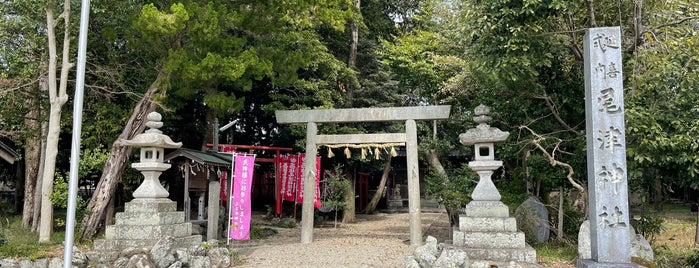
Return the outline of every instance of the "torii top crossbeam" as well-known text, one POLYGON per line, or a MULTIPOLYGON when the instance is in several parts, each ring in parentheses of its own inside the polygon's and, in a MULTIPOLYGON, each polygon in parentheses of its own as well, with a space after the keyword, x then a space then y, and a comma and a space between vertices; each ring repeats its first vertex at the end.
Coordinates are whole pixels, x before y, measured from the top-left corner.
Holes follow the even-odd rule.
POLYGON ((366 122, 389 121, 422 120, 427 120, 448 119, 451 106, 447 105, 440 106, 422 106, 400 107, 378 108, 361 108, 339 109, 313 110, 279 110, 275 112, 278 123, 283 124, 306 123, 310 122, 319 123, 350 122, 366 122))
MULTIPOLYGON (((417 145, 417 129, 415 120, 429 120, 448 119, 451 106, 414 106, 412 107, 366 108, 315 110, 279 110, 275 112, 278 123, 285 124, 307 123, 307 128, 305 170, 303 191, 305 196, 311 196, 315 194, 314 184, 315 176, 313 172, 316 163, 317 145, 346 143, 351 144, 374 143, 389 143, 404 142, 406 147, 406 155, 408 174, 408 193, 410 221, 410 235, 411 245, 420 245, 422 237, 420 211, 417 145), (317 123, 377 122, 380 121, 405 121, 405 133, 356 134, 326 135, 317 135, 317 123)), ((301 243, 310 243, 313 238, 313 198, 304 198, 302 209, 301 243)))

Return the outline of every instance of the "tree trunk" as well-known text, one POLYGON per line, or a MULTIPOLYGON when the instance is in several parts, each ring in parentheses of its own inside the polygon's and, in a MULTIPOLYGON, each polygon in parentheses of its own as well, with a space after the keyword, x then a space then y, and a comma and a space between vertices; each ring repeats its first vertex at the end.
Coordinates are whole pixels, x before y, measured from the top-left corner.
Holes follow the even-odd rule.
POLYGON ((29 130, 28 132, 29 136, 25 139, 24 174, 24 202, 22 210, 22 226, 28 228, 32 226, 32 223, 35 206, 34 198, 39 170, 41 151, 41 134, 39 120, 39 106, 33 101, 28 101, 31 108, 30 112, 28 112, 24 121, 29 130))
POLYGON ((40 217, 41 197, 42 179, 43 172, 46 159, 46 155, 45 153, 46 149, 46 145, 45 138, 48 132, 48 122, 41 122, 41 141, 39 167, 37 182, 35 185, 34 197, 34 209, 32 217, 32 230, 38 233, 40 217))
MULTIPOLYGON (((695 228, 695 242, 694 240, 695 246, 698 245, 699 245, 699 211, 697 212, 697 216, 695 228)), ((699 207, 699 201, 697 204, 697 207, 699 207)))
POLYGON ((355 206, 355 199, 356 169, 355 165, 355 171, 347 174, 352 174, 351 184, 350 186, 345 194, 345 199, 347 203, 347 207, 343 211, 343 218, 342 223, 353 223, 356 221, 355 206))
MULTIPOLYGON (((358 34, 359 29, 357 19, 353 20, 352 21, 350 26, 351 34, 350 47, 348 61, 348 67, 351 69, 356 70, 356 60, 357 54, 358 38, 358 34)), ((360 12, 361 0, 353 0, 353 3, 358 12, 360 12)))
POLYGON ((67 102, 68 98, 66 89, 69 71, 74 65, 69 61, 70 53, 70 0, 64 0, 62 13, 57 19, 63 19, 64 30, 62 49, 61 71, 58 86, 56 77, 57 67, 57 57, 55 27, 58 22, 54 19, 51 0, 47 5, 46 11, 47 17, 47 35, 48 39, 49 61, 48 71, 49 99, 50 107, 48 133, 46 139, 46 155, 42 177, 42 184, 41 215, 39 229, 39 243, 46 243, 50 242, 53 226, 53 210, 52 203, 50 199, 53 189, 53 182, 61 123, 61 112, 63 105, 67 102))
POLYGON ((372 214, 376 209, 376 207, 383 194, 385 191, 387 179, 390 171, 391 166, 391 162, 392 156, 389 154, 386 158, 382 175, 377 191, 375 193, 365 209, 365 214, 372 214))
POLYGON ((654 195, 653 196, 653 201, 654 207, 658 212, 662 211, 662 194, 663 196, 662 189, 662 182, 659 176, 656 173, 656 176, 654 176, 653 191, 654 195))
MULTIPOLYGON (((351 69, 356 71, 357 69, 356 65, 357 51, 358 42, 359 28, 358 21, 355 19, 350 22, 350 46, 347 66, 351 69)), ((352 107, 354 89, 351 85, 346 88, 346 99, 348 107, 352 107)), ((357 12, 360 12, 361 4, 361 0, 352 0, 357 12)))
POLYGON ((591 28, 597 27, 595 16, 595 11, 594 4, 592 0, 587 0, 588 14, 588 16, 590 27, 591 28))
POLYGON ((447 175, 446 171, 438 157, 438 152, 434 149, 429 149, 431 150, 426 150, 425 154, 425 158, 431 168, 435 169, 435 171, 439 174, 443 175, 447 175))
POLYGON ((558 240, 562 240, 563 238, 563 233, 564 213, 564 207, 563 202, 564 204, 564 199, 563 194, 564 196, 564 191, 563 187, 559 187, 559 198, 558 215, 558 219, 557 236, 558 240))
POLYGON ((104 224, 105 226, 114 224, 113 219, 114 213, 115 215, 115 210, 116 196, 113 195, 110 199, 110 200, 105 210, 104 220, 104 224))
POLYGON ((24 194, 24 202, 22 212, 22 227, 28 228, 32 226, 32 223, 35 206, 34 199, 38 175, 38 170, 40 153, 39 150, 40 146, 35 143, 40 143, 40 139, 26 139, 25 147, 25 151, 24 194))
POLYGON ((23 161, 18 161, 15 170, 14 179, 16 187, 15 186, 14 194, 15 198, 14 199, 14 212, 19 213, 23 208, 23 192, 25 191, 24 184, 25 179, 24 172, 24 168, 27 164, 23 161))
POLYGON ((218 134, 218 131, 215 126, 215 120, 217 119, 217 115, 215 111, 213 109, 209 108, 206 112, 206 123, 206 131, 205 129, 203 140, 202 139, 201 151, 207 151, 207 148, 208 149, 206 145, 208 143, 212 143, 213 145, 215 137, 214 136, 218 134))
POLYGON ((52 231, 53 211, 52 202, 50 198, 53 191, 53 182, 57 153, 57 148, 60 130, 60 120, 61 112, 60 107, 56 107, 56 105, 51 105, 50 114, 49 126, 46 144, 46 156, 42 178, 41 197, 41 213, 39 229, 40 236, 38 241, 43 243, 50 242, 50 238, 52 231))
MULTIPOLYGON (((430 167, 434 169, 437 173, 447 177, 446 171, 438 157, 438 152, 434 149, 429 149, 431 150, 426 150, 425 154, 425 158, 427 161, 430 167)), ((459 226, 459 207, 446 207, 447 215, 450 221, 451 226, 459 226)))
MULTIPOLYGON (((117 184, 120 180, 127 162, 131 153, 132 147, 124 146, 115 141, 111 149, 110 154, 106 162, 100 179, 86 210, 91 211, 83 220, 83 228, 81 233, 80 240, 84 241, 92 237, 96 234, 105 215, 108 205, 113 197, 117 184)), ((121 139, 131 139, 137 134, 142 133, 145 128, 146 118, 148 113, 155 111, 156 107, 156 103, 153 99, 153 95, 158 91, 158 87, 164 75, 161 71, 154 81, 134 108, 131 116, 127 122, 122 133, 118 136, 117 141, 121 139)))

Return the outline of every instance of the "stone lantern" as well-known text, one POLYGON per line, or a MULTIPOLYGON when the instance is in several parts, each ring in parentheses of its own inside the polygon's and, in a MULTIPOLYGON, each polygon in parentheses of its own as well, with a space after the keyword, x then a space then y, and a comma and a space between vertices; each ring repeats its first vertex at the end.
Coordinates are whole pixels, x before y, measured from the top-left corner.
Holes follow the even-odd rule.
POLYGON ((494 145, 505 141, 510 134, 487 124, 493 119, 489 116, 490 112, 490 108, 484 105, 478 105, 474 111, 475 115, 473 119, 479 126, 468 130, 459 136, 461 143, 466 146, 473 145, 475 153, 475 161, 469 162, 469 167, 478 173, 480 178, 475 188, 472 193, 472 201, 467 205, 466 214, 469 212, 469 208, 473 208, 471 212, 481 206, 498 206, 496 207, 507 209, 505 205, 500 202, 501 197, 491 178, 493 172, 502 166, 502 161, 495 160, 494 155, 494 145))
POLYGON ((459 217, 459 229, 453 231, 453 245, 462 248, 471 259, 495 261, 505 263, 513 262, 530 263, 536 263, 536 252, 532 247, 526 244, 524 233, 518 230, 515 218, 509 216, 509 207, 500 201, 501 197, 491 178, 493 172, 502 166, 502 161, 495 160, 494 153, 494 145, 505 141, 510 134, 488 125, 492 118, 489 116, 490 110, 487 106, 479 105, 475 110, 474 120, 478 126, 463 133, 459 136, 461 144, 468 146, 473 145, 475 153, 475 160, 468 163, 469 167, 478 173, 480 178, 472 193, 472 201, 467 204, 459 217))
POLYGON ((134 191, 133 195, 135 199, 146 199, 167 198, 169 194, 160 183, 158 179, 161 173, 172 166, 163 162, 165 148, 180 148, 183 144, 180 142, 174 143, 169 136, 163 134, 159 129, 163 125, 162 121, 162 116, 156 112, 152 112, 147 115, 147 121, 146 125, 149 129, 142 133, 137 135, 131 140, 126 140, 122 139, 118 142, 126 146, 141 147, 139 163, 134 163, 130 166, 138 170, 143 174, 144 179, 140 186, 134 191))
POLYGON ((203 238, 199 235, 192 235, 192 224, 185 221, 184 212, 176 211, 177 203, 167 198, 169 194, 159 182, 159 177, 163 171, 167 170, 172 165, 164 163, 164 148, 179 148, 183 144, 173 142, 168 136, 163 134, 159 129, 162 125, 160 113, 152 112, 147 115, 147 121, 146 125, 149 129, 130 140, 119 139, 119 143, 125 146, 140 147, 140 162, 132 164, 132 167, 140 171, 144 177, 143 183, 133 192, 134 199, 124 204, 124 212, 117 212, 115 216, 115 224, 105 226, 105 239, 94 240, 94 250, 106 252, 120 251, 129 248, 145 248, 152 247, 162 239, 170 239, 175 247, 189 247, 199 245, 203 238))

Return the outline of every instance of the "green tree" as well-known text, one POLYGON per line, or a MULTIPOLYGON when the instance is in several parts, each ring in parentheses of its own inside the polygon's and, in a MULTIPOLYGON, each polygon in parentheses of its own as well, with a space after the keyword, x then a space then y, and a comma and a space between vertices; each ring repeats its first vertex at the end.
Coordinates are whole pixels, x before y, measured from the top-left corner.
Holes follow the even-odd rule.
POLYGON ((337 215, 338 211, 348 209, 350 200, 346 200, 347 194, 351 186, 346 174, 344 172, 342 166, 336 165, 331 171, 327 173, 327 183, 323 191, 324 195, 321 200, 323 206, 335 212, 335 229, 337 226, 337 215))
MULTIPOLYGON (((293 3, 276 1, 268 2, 251 1, 225 2, 186 1, 167 6, 152 4, 144 5, 133 23, 135 33, 132 39, 126 39, 130 49, 148 51, 153 60, 149 63, 156 68, 157 75, 132 114, 120 138, 128 139, 142 131, 144 114, 155 109, 155 102, 160 100, 165 107, 180 108, 189 105, 202 109, 209 119, 235 113, 244 107, 245 95, 253 89, 267 91, 274 99, 280 88, 298 94, 297 89, 318 93, 327 82, 317 83, 320 79, 305 79, 300 76, 305 71, 314 71, 333 63, 334 59, 319 40, 315 29, 321 25, 328 25, 341 30, 347 17, 352 14, 347 1, 328 0, 311 3, 299 1, 293 3)), ((87 239, 95 234, 115 187, 131 150, 114 144, 96 191, 87 207, 92 213, 85 218, 82 239, 87 239)), ((314 99, 314 106, 324 105, 328 97, 314 99)), ((334 72, 339 68, 327 68, 334 72)))
POLYGON ((46 19, 46 13, 41 11, 41 3, 36 1, 4 1, 0 8, 0 67, 0 108, 3 112, 0 116, 0 136, 8 138, 25 149, 21 152, 24 165, 24 178, 19 178, 16 184, 25 196, 22 208, 22 226, 38 228, 38 213, 34 213, 39 204, 34 198, 38 179, 40 175, 41 144, 43 139, 41 126, 45 115, 44 109, 45 99, 41 96, 46 86, 46 73, 41 70, 46 68, 47 59, 46 48, 46 39, 40 30, 45 27, 46 19))
MULTIPOLYGON (((699 170, 699 159, 696 153, 699 145, 696 139, 699 129, 697 114, 699 97, 696 89, 699 85, 699 56, 698 52, 699 41, 696 23, 699 12, 699 4, 689 1, 671 1, 663 3, 663 9, 654 10, 652 15, 644 16, 643 30, 639 31, 633 57, 629 57, 628 67, 624 69, 628 77, 626 100, 627 142, 630 176, 639 180, 633 185, 652 195, 655 208, 661 211, 664 198, 663 188, 670 187, 687 187, 693 189, 699 189, 697 181, 699 170)), ((699 219, 698 219, 695 243, 699 243, 699 219)))
MULTIPOLYGON (((691 111, 696 78, 692 74, 696 57, 694 46, 696 37, 695 27, 691 26, 696 17, 696 3, 686 1, 642 1, 628 2, 552 1, 460 1, 458 7, 464 23, 463 35, 469 45, 466 50, 474 83, 487 86, 478 91, 481 100, 491 103, 501 114, 499 120, 512 128, 520 124, 520 136, 503 149, 506 167, 526 167, 510 173, 511 176, 531 180, 527 172, 525 156, 535 154, 548 155, 550 162, 568 164, 570 178, 579 185, 585 185, 585 159, 583 87, 581 38, 586 27, 621 26, 624 63, 627 121, 627 147, 629 158, 629 170, 638 170, 629 174, 629 181, 646 185, 653 179, 674 177, 668 172, 682 166, 684 178, 692 178, 696 167, 692 163, 692 142, 685 139, 685 133, 692 133, 694 119, 686 113, 676 113, 671 111, 691 111)), ((556 187, 560 181, 547 179, 540 185, 545 189, 556 187)))
POLYGON ((575 24, 588 18, 583 1, 574 2, 553 0, 538 2, 477 1, 463 1, 459 8, 462 21, 474 21, 463 28, 463 35, 469 45, 465 53, 470 59, 471 78, 475 84, 486 85, 476 88, 479 101, 488 103, 500 114, 496 119, 502 122, 510 132, 520 132, 516 139, 504 147, 500 155, 505 161, 505 166, 516 173, 509 173, 519 181, 526 182, 533 193, 542 193, 540 187, 551 188, 559 182, 550 179, 541 181, 530 174, 528 156, 534 154, 553 156, 550 163, 564 164, 571 168, 568 180, 582 192, 586 191, 581 180, 584 176, 584 122, 583 87, 582 58, 579 45, 585 25, 575 24))
MULTIPOLYGON (((456 186, 464 178, 454 174, 454 166, 448 158, 453 148, 463 146, 458 143, 458 132, 465 130, 463 116, 470 112, 458 102, 468 98, 457 98, 452 92, 453 88, 445 88, 446 84, 467 70, 467 64, 459 55, 461 48, 455 33, 456 14, 447 4, 436 1, 424 1, 418 6, 420 10, 414 13, 414 23, 409 27, 404 27, 401 33, 391 40, 383 40, 383 62, 389 66, 399 84, 400 91, 405 97, 403 101, 407 105, 444 104, 452 104, 452 119, 444 122, 434 122, 430 125, 419 123, 420 138, 420 153, 430 166, 432 173, 429 180, 430 194, 447 206, 452 224, 458 224, 458 205, 456 200, 448 200, 444 197, 457 197, 453 194, 463 189, 447 189, 447 185, 456 186)), ((464 95, 469 95, 468 91, 456 90, 464 95)))

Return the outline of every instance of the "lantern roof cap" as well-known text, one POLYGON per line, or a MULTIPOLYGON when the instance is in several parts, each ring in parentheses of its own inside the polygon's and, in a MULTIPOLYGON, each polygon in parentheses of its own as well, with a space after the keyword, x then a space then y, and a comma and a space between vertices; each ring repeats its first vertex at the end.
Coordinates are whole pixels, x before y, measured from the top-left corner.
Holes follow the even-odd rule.
POLYGON ((135 135, 132 140, 123 139, 119 139, 118 143, 125 146, 140 147, 148 147, 171 148, 180 148, 183 144, 180 142, 173 142, 170 137, 162 133, 159 129, 164 124, 161 122, 162 116, 156 112, 152 112, 147 115, 147 120, 146 125, 149 129, 140 134, 135 135))
POLYGON ((505 141, 509 137, 509 132, 502 131, 498 128, 492 127, 488 124, 493 118, 489 116, 490 112, 490 108, 482 104, 473 109, 475 115, 473 119, 478 124, 475 128, 469 129, 466 132, 459 135, 460 142, 464 145, 471 145, 483 143, 500 143, 505 141))

